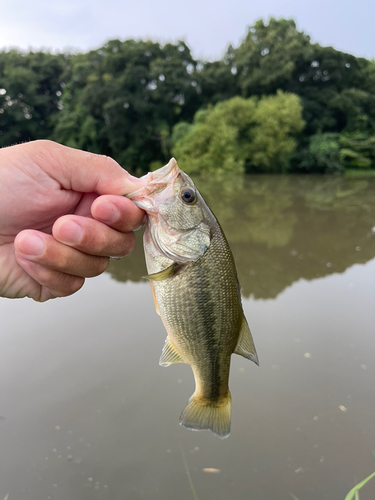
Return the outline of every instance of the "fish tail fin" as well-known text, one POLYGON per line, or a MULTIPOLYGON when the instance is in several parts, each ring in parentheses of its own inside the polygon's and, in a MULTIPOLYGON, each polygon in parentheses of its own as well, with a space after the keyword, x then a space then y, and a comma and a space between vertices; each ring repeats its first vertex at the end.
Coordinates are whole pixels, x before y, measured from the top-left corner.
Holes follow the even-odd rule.
POLYGON ((231 396, 229 390, 227 396, 218 402, 205 399, 195 396, 195 394, 190 398, 187 405, 183 411, 180 418, 180 425, 181 425, 192 430, 209 430, 222 439, 228 437, 230 433, 231 419, 231 396))

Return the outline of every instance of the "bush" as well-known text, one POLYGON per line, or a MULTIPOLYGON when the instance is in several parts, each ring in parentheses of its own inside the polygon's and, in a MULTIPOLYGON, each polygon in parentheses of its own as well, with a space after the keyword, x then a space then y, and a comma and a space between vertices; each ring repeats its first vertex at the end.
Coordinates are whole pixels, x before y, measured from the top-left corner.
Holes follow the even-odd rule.
POLYGON ((260 100, 254 97, 247 99, 236 97, 219 103, 215 106, 196 113, 193 124, 180 123, 174 127, 172 141, 174 145, 173 152, 183 170, 191 174, 221 172, 241 173, 248 172, 284 172, 288 170, 291 156, 297 145, 294 136, 303 129, 304 123, 301 117, 302 110, 299 99, 296 95, 284 93, 280 91, 275 95, 262 97, 260 100))

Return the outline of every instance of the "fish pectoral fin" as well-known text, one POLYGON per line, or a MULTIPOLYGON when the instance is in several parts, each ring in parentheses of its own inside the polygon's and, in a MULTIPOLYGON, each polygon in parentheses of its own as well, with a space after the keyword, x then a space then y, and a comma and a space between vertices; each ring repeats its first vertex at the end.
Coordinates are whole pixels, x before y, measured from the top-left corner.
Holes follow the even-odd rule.
POLYGON ((234 353, 242 356, 250 360, 259 365, 258 355, 257 354, 251 332, 247 323, 247 322, 244 316, 243 318, 239 338, 237 345, 234 351, 234 353))
POLYGON ((171 342, 167 336, 167 338, 159 361, 159 365, 162 366, 166 367, 172 364, 177 363, 184 363, 183 359, 175 347, 171 342))
POLYGON ((156 273, 144 276, 143 277, 143 278, 155 281, 161 281, 171 277, 175 274, 180 266, 178 264, 174 263, 172 265, 163 270, 156 273))

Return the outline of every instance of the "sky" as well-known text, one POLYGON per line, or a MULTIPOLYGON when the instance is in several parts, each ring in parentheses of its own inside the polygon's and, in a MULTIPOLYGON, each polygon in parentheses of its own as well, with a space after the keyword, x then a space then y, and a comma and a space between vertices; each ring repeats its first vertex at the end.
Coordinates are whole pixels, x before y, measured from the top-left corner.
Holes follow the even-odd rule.
POLYGON ((124 40, 129 38, 150 39, 164 43, 170 41, 185 40, 195 58, 213 60, 221 58, 230 43, 237 47, 245 35, 248 27, 260 18, 267 19, 271 16, 279 18, 292 18, 296 21, 298 28, 311 36, 311 41, 359 56, 375 59, 375 0, 190 0, 183 2, 176 0, 0 0, 0 50, 14 46, 24 49, 41 48, 59 51, 68 49, 84 51, 102 46, 108 39, 118 38, 124 40))

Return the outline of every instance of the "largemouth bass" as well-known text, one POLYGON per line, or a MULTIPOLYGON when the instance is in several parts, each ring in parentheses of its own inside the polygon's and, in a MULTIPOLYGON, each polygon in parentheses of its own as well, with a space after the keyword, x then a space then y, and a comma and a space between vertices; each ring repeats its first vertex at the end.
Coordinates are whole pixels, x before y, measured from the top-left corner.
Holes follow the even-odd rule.
POLYGON ((147 222, 144 237, 144 246, 148 276, 153 292, 155 307, 167 331, 167 337, 159 363, 162 367, 176 363, 186 363, 191 366, 195 380, 196 388, 180 418, 180 424, 194 430, 210 430, 222 439, 230 434, 231 398, 228 386, 231 354, 236 353, 257 363, 258 359, 250 330, 243 312, 239 285, 233 257, 225 236, 218 222, 189 177, 179 169, 176 161, 173 157, 167 165, 141 178, 145 181, 145 186, 127 196, 139 207, 147 211, 147 222))

